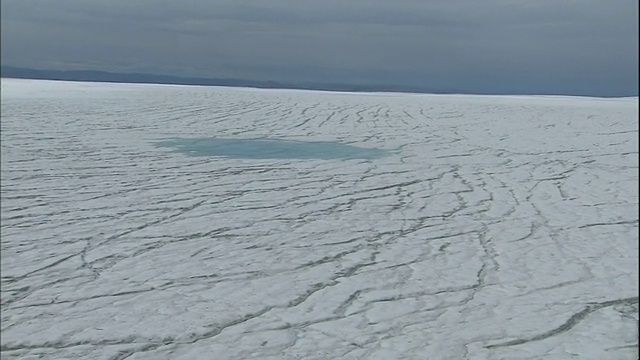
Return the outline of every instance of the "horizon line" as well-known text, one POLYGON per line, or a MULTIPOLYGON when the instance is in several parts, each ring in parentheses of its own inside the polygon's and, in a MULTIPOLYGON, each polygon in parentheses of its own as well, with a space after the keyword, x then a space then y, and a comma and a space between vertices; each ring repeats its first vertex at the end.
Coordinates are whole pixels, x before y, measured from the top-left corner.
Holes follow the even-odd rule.
POLYGON ((459 89, 443 89, 429 88, 425 86, 389 84, 361 84, 305 82, 297 83, 283 82, 275 80, 256 80, 240 78, 222 78, 200 77, 134 72, 114 72, 102 70, 88 70, 84 69, 72 70, 59 70, 26 68, 7 65, 0 65, 0 77, 5 78, 60 81, 135 84, 177 85, 194 86, 208 86, 242 88, 269 89, 318 91, 350 93, 396 93, 419 94, 448 95, 487 95, 510 96, 562 96, 600 98, 638 98, 638 92, 624 95, 595 95, 577 92, 543 92, 521 91, 508 92, 500 91, 467 91, 459 89), (9 74, 5 74, 8 70, 9 74))

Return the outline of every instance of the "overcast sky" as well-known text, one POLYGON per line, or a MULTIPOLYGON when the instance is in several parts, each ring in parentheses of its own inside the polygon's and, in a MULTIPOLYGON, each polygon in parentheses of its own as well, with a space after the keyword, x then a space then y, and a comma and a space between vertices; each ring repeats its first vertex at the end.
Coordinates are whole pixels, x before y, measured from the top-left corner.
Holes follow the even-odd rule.
POLYGON ((85 0, 1 0, 2 65, 61 70, 76 69, 153 73, 186 76, 303 82, 410 85, 483 92, 591 93, 595 95, 638 95, 638 0, 396 0, 272 0, 268 1, 248 0, 136 0, 89 1, 85 0))

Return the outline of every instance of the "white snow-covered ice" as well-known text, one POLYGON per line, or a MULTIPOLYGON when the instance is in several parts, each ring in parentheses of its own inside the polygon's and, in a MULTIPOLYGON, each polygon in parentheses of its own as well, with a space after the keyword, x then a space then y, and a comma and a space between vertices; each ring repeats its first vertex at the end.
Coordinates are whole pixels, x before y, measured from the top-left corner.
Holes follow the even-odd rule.
POLYGON ((551 96, 497 96, 333 93, 329 92, 131 84, 82 83, 2 79, 1 100, 1 353, 3 359, 441 359, 637 359, 638 349, 638 97, 613 99, 551 96))

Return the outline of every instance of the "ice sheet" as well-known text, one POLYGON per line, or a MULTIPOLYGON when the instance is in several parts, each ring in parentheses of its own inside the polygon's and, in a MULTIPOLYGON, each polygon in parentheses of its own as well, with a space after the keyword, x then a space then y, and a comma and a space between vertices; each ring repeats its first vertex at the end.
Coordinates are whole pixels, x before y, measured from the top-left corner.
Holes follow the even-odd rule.
POLYGON ((2 79, 1 182, 2 358, 137 359, 636 359, 638 352, 638 98, 608 99, 575 97, 364 94, 180 86, 81 83, 2 79), (389 152, 385 156, 333 158, 195 156, 155 145, 169 139, 278 139, 298 144, 328 143, 389 152))

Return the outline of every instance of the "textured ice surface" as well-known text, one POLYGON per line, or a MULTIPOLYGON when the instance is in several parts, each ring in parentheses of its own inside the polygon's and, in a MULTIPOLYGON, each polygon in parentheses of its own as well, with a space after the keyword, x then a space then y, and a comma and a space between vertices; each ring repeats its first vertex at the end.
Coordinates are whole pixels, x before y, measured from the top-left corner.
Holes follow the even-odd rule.
MULTIPOLYGON (((638 347, 638 99, 382 94, 340 94, 323 92, 176 86, 54 82, 2 79, 1 184, 2 358, 113 359, 636 359, 638 347), (259 145, 325 146, 310 153, 340 150, 338 156, 255 156, 209 153, 191 157, 193 141, 231 141, 236 145, 259 139, 275 139, 280 142, 259 145), (384 156, 352 156, 357 149, 385 151, 384 156), (157 147, 165 139, 184 139, 174 147, 157 147)), ((288 148, 278 154, 297 152, 288 148)))

